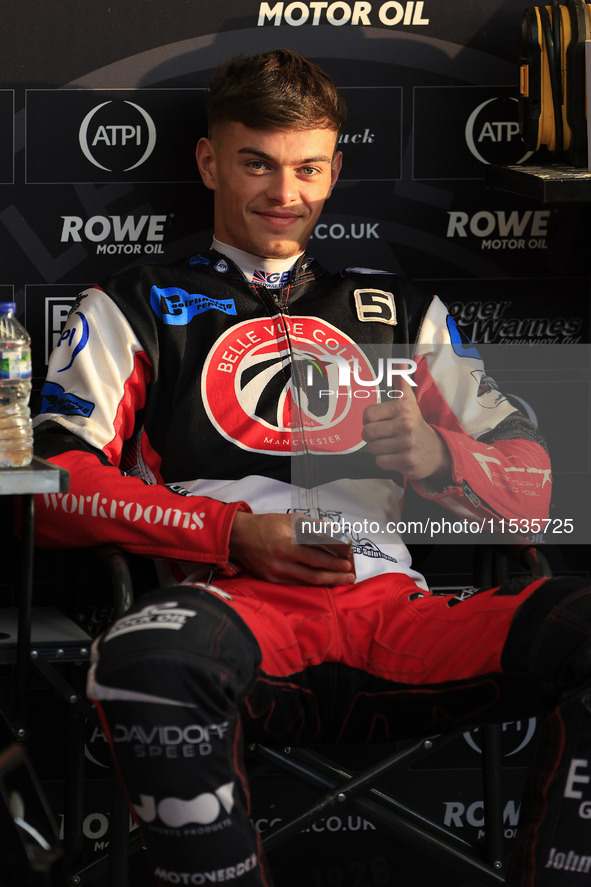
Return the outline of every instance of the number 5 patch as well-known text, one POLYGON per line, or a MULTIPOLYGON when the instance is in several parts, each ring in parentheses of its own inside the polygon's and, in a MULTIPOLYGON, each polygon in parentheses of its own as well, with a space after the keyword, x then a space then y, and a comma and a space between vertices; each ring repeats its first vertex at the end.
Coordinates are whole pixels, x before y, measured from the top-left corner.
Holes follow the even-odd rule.
POLYGON ((354 296, 358 319, 362 322, 379 322, 391 325, 397 325, 396 310, 394 296, 391 292, 372 289, 358 289, 354 291, 354 296))

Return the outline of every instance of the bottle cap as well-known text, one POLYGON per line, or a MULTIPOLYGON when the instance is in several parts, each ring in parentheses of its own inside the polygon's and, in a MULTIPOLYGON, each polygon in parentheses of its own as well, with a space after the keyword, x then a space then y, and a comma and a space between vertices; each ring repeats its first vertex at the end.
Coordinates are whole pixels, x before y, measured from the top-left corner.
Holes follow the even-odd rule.
POLYGON ((12 301, 12 302, 8 301, 0 302, 0 314, 4 314, 13 313, 16 311, 16 303, 12 301))

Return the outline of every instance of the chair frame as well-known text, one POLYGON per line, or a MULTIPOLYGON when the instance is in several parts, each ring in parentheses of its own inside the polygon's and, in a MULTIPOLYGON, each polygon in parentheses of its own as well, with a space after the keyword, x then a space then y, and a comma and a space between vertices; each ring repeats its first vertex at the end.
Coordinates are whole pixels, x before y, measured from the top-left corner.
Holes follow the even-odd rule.
MULTIPOLYGON (((434 858, 485 885, 503 884, 505 880, 504 837, 500 788, 501 754, 500 724, 483 726, 483 781, 486 847, 467 841, 414 810, 391 794, 386 794, 379 786, 379 778, 408 766, 442 747, 470 728, 466 725, 451 732, 410 742, 361 773, 350 772, 313 749, 297 749, 252 745, 248 750, 254 758, 298 779, 322 793, 319 799, 287 821, 283 821, 265 833, 262 839, 264 850, 271 851, 337 806, 349 803, 373 822, 434 858)), ((70 713, 70 748, 65 814, 64 857, 68 885, 82 885, 109 870, 111 887, 128 887, 128 855, 141 847, 140 834, 129 834, 129 807, 113 768, 112 775, 111 838, 108 852, 83 867, 76 863, 82 857, 80 828, 84 787, 84 723, 98 723, 95 711, 83 695, 61 673, 54 660, 30 649, 30 624, 34 612, 28 595, 28 610, 23 616, 29 648, 26 659, 68 704, 70 713)), ((478 585, 492 587, 508 576, 507 557, 516 558, 534 579, 552 575, 546 559, 534 545, 527 544, 476 548, 475 578, 478 585)), ((107 547, 95 550, 108 572, 113 598, 114 618, 124 615, 133 600, 133 583, 127 559, 118 549, 107 547)), ((17 668, 17 696, 24 708, 26 701, 26 672, 23 646, 19 645, 17 668)), ((18 738, 23 739, 23 722, 19 718, 14 725, 18 730, 18 738)), ((90 651, 77 652, 78 659, 87 661, 90 651)))
MULTIPOLYGON (((281 822, 265 832, 262 841, 264 849, 270 852, 341 804, 349 803, 359 812, 398 838, 439 861, 489 887, 505 883, 506 869, 501 781, 502 757, 500 723, 483 724, 482 773, 485 825, 485 847, 466 840, 413 809, 390 792, 386 793, 379 785, 381 778, 409 766, 441 748, 470 729, 470 724, 451 731, 413 741, 357 775, 339 766, 315 750, 308 749, 276 748, 258 744, 249 745, 249 752, 256 759, 270 765, 279 772, 291 775, 324 793, 319 800, 309 805, 286 822, 281 822)), ((511 545, 474 547, 474 577, 479 587, 494 587, 509 578, 509 560, 517 562, 535 579, 547 578, 552 575, 548 562, 539 549, 527 542, 511 545)))

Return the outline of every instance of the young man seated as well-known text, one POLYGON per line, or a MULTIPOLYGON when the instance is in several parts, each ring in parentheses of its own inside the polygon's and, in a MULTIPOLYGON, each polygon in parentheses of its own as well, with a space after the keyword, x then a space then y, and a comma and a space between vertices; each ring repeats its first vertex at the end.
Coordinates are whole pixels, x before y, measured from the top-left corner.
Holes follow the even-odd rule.
POLYGON ((478 591, 459 602, 429 592, 397 531, 404 485, 458 515, 486 521, 547 515, 550 497, 550 465, 544 442, 534 427, 488 384, 475 349, 465 348, 442 302, 393 275, 355 270, 331 275, 306 253, 307 242, 342 169, 336 139, 346 120, 344 103, 327 74, 292 52, 280 50, 231 61, 212 81, 208 105, 210 136, 197 144, 197 161, 204 184, 214 193, 214 238, 211 249, 172 265, 135 267, 81 293, 51 360, 36 428, 38 452, 70 470, 71 486, 66 498, 38 504, 39 541, 47 545, 113 544, 160 561, 164 586, 148 594, 96 644, 88 688, 100 711, 159 882, 196 884, 234 880, 245 887, 271 884, 248 813, 248 788, 241 757, 242 741, 302 743, 399 739, 487 720, 510 720, 544 712, 521 831, 508 884, 541 887, 591 884, 591 873, 558 871, 547 864, 551 850, 589 858, 588 828, 578 812, 585 778, 567 781, 571 758, 588 760, 591 736, 589 623, 591 596, 582 579, 556 580, 478 591), (347 550, 310 544, 293 530, 297 515, 350 527, 365 522, 347 550), (395 382, 382 396, 372 347, 397 355, 395 382), (339 389, 343 376, 363 381, 369 397, 356 398, 339 389))

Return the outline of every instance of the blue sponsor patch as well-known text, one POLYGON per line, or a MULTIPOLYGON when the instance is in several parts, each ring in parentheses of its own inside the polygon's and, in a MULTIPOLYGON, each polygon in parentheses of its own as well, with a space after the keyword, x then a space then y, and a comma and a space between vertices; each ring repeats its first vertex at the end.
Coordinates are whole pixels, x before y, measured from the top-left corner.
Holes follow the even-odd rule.
POLYGON ((258 270, 253 271, 252 283, 265 286, 271 288, 278 288, 287 285, 290 281, 292 274, 291 269, 281 273, 277 272, 269 272, 258 270))
POLYGON ((189 264, 192 265, 202 264, 207 265, 211 264, 211 260, 201 254, 197 254, 189 258, 189 264))
POLYGON ((55 383, 47 381, 44 385, 40 395, 41 401, 41 405, 36 415, 44 413, 52 413, 71 416, 78 415, 88 417, 91 415, 95 407, 93 403, 85 400, 75 395, 70 392, 66 392, 63 387, 55 383))
POLYGON ((62 373, 71 367, 76 357, 87 345, 89 338, 89 327, 88 322, 84 314, 79 311, 75 311, 76 315, 81 319, 81 326, 80 331, 77 326, 71 327, 63 331, 57 343, 56 349, 65 346, 72 349, 69 363, 57 371, 62 373), (76 337, 79 331, 79 337, 77 341, 76 337))
POLYGON ((160 288, 153 285, 150 295, 150 302, 153 309, 162 322, 168 325, 187 325, 194 316, 210 310, 217 310, 230 315, 237 315, 234 299, 222 300, 217 300, 201 294, 190 294, 185 290, 175 287, 160 288))
POLYGON ((476 347, 470 341, 464 332, 460 330, 455 321, 448 314, 447 321, 447 326, 454 352, 460 357, 472 358, 477 359, 482 359, 476 347))

